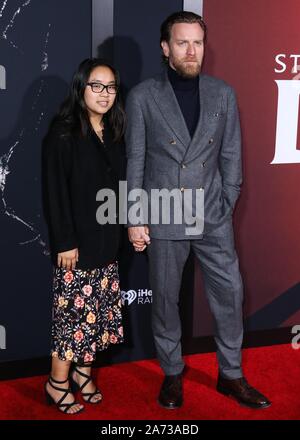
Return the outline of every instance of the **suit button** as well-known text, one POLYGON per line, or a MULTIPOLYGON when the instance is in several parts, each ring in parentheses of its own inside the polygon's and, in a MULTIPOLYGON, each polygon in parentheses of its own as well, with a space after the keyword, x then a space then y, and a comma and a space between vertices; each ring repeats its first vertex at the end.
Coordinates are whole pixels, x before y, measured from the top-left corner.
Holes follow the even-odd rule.
POLYGON ((204 191, 204 187, 200 187, 199 189, 200 191, 204 191))
POLYGON ((210 140, 209 138, 209 144, 212 144, 214 140, 212 137, 210 140))
POLYGON ((187 167, 183 162, 181 165, 182 170, 183 169, 187 168, 187 167))
POLYGON ((206 162, 203 162, 202 165, 202 167, 205 167, 206 166, 206 162))
POLYGON ((219 113, 217 111, 214 116, 217 117, 219 116, 219 113))
POLYGON ((173 138, 171 141, 170 139, 170 144, 175 145, 176 143, 176 142, 173 138))
POLYGON ((182 192, 184 192, 185 188, 183 187, 181 187, 180 190, 182 192))

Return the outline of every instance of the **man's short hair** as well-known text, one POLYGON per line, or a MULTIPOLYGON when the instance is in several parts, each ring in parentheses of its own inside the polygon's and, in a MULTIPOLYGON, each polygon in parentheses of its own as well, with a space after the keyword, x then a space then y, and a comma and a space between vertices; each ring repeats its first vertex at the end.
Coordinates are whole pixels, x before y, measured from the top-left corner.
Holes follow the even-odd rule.
POLYGON ((171 35, 171 30, 172 26, 176 23, 190 23, 188 24, 198 23, 204 32, 204 39, 206 38, 207 28, 203 18, 199 15, 189 11, 180 11, 174 13, 167 17, 165 21, 161 24, 161 30, 160 43, 163 41, 169 42, 171 35))

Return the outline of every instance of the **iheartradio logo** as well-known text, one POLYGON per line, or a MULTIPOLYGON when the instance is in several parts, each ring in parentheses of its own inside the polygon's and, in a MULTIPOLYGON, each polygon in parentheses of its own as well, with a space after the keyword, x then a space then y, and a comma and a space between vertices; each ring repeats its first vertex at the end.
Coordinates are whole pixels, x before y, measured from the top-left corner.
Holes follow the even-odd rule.
POLYGON ((129 304, 130 306, 137 297, 137 292, 134 290, 131 290, 127 291, 121 291, 122 301, 123 305, 127 301, 128 306, 129 304))
POLYGON ((152 290, 144 289, 138 289, 138 291, 132 290, 125 291, 121 291, 122 303, 124 305, 125 305, 127 301, 128 306, 132 304, 133 302, 137 300, 137 304, 144 304, 142 305, 151 304, 152 302, 152 290))

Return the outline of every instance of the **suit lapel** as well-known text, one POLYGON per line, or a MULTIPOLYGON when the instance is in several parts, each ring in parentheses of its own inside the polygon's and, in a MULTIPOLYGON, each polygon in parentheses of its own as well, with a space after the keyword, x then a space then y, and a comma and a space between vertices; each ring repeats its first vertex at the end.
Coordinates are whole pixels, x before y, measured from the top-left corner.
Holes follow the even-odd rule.
POLYGON ((181 143, 184 147, 184 151, 187 149, 191 141, 191 138, 186 124, 173 89, 167 77, 166 71, 161 80, 162 81, 157 81, 154 87, 152 87, 151 92, 155 101, 161 112, 162 116, 165 120, 177 138, 181 143))
POLYGON ((205 76, 200 74, 199 81, 200 110, 199 120, 197 125, 192 139, 185 153, 184 159, 188 158, 190 161, 190 155, 197 154, 201 148, 206 146, 210 132, 210 122, 213 114, 216 110, 217 97, 213 89, 208 86, 205 76))

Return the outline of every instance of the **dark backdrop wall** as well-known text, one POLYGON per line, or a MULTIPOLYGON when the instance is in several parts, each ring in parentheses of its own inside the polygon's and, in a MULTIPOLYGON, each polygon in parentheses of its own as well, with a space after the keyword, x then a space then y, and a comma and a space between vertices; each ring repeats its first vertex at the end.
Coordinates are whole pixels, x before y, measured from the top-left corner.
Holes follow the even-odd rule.
POLYGON ((50 120, 64 97, 73 72, 81 60, 91 55, 91 2, 84 0, 21 0, 0 1, 0 62, 1 68, 0 105, 1 112, 0 125, 0 241, 1 245, 0 286, 0 323, 2 331, 2 348, 5 341, 5 349, 0 349, 0 360, 35 358, 49 354, 51 301, 51 267, 47 244, 47 235, 41 207, 40 163, 42 139, 46 132, 50 120))
MULTIPOLYGON (((184 7, 182 0, 154 0, 150 2, 138 0, 43 0, 0 0, 0 239, 1 251, 0 282, 0 361, 19 360, 48 356, 50 344, 51 298, 51 267, 41 205, 40 164, 41 142, 50 120, 64 97, 73 72, 80 61, 93 53, 110 57, 121 72, 124 94, 138 82, 159 72, 161 68, 159 29, 162 20, 169 14, 184 7), (107 30, 100 39, 92 41, 91 23, 95 29, 107 30)), ((246 328, 251 330, 274 329, 299 322, 299 221, 297 184, 298 168, 296 163, 271 165, 276 137, 277 90, 275 80, 291 80, 291 65, 284 74, 274 73, 274 57, 279 53, 298 54, 297 44, 299 7, 298 0, 287 0, 283 18, 281 0, 262 0, 254 9, 251 1, 226 0, 226 8, 220 8, 219 0, 204 0, 204 15, 209 27, 205 71, 226 80, 235 87, 240 105, 244 144, 245 185, 235 215, 237 243, 245 285, 246 328)), ((134 255, 124 233, 124 243, 120 266, 123 294, 126 344, 110 351, 109 360, 118 361, 146 358, 154 356, 150 319, 152 296, 147 275, 147 255, 134 255)), ((212 323, 201 284, 198 265, 194 276, 194 260, 190 258, 186 268, 182 292, 183 334, 187 348, 194 339, 193 352, 207 347, 199 337, 212 334, 212 323)), ((276 342, 276 336, 268 342, 276 342)))
MULTIPOLYGON (((167 16, 176 10, 182 10, 183 4, 182 0, 155 0, 148 2, 137 0, 115 0, 108 5, 113 8, 113 34, 100 43, 96 40, 93 41, 95 53, 111 58, 121 74, 122 87, 125 99, 128 90, 141 81, 152 76, 159 74, 162 70, 161 53, 159 42, 161 23, 167 16)), ((151 314, 152 292, 149 285, 147 270, 147 259, 146 254, 134 254, 132 248, 127 239, 127 231, 124 231, 123 251, 120 262, 120 272, 122 293, 124 305, 124 329, 126 342, 122 349, 115 352, 113 356, 114 361, 150 358, 155 356, 151 327, 151 314)), ((94 25, 101 27, 107 16, 100 15, 94 18, 94 25)))
MULTIPOLYGON (((143 79, 159 72, 161 68, 159 41, 159 30, 162 20, 173 11, 182 9, 182 1, 177 0, 144 2, 137 0, 96 1, 78 0, 46 0, 42 2, 38 0, 0 1, 0 103, 1 109, 0 132, 0 221, 1 251, 0 288, 0 361, 21 360, 48 356, 50 344, 51 304, 51 283, 52 273, 47 241, 47 233, 42 213, 40 171, 41 141, 47 130, 50 120, 64 97, 73 72, 80 61, 93 53, 111 58, 121 71, 124 92, 143 79), (114 38, 102 38, 92 50, 92 22, 95 29, 114 29, 114 38), (113 17, 113 23, 108 22, 113 17)), ((150 307, 152 296, 147 277, 146 255, 134 256, 124 233, 124 245, 121 260, 121 275, 123 294, 126 344, 109 352, 107 360, 115 362, 154 356, 150 319, 150 307)))

